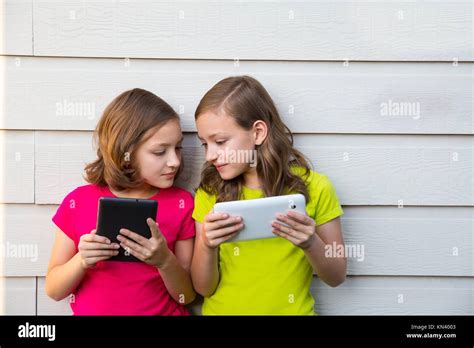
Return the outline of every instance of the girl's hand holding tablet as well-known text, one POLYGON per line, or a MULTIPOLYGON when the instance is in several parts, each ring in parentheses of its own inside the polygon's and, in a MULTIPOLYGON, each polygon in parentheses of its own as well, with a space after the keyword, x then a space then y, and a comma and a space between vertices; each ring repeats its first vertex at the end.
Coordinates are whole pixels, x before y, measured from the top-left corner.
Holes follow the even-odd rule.
POLYGON ((315 221, 307 215, 292 211, 289 211, 285 214, 278 214, 276 218, 277 220, 272 223, 273 233, 286 239, 293 243, 295 245, 303 249, 307 249, 312 246, 312 245, 315 240, 316 228, 315 221), (280 223, 288 225, 286 226, 280 223))
POLYGON ((109 259, 109 258, 118 254, 119 245, 111 242, 107 237, 96 235, 96 231, 94 228, 89 234, 85 234, 81 236, 78 248, 82 265, 84 269, 87 269, 94 266, 97 262, 109 259))
POLYGON ((164 267, 169 259, 171 252, 168 247, 166 240, 159 228, 157 223, 151 218, 147 218, 147 223, 150 229, 152 237, 148 239, 134 232, 124 228, 120 230, 120 235, 116 238, 121 242, 120 246, 127 250, 132 255, 146 263, 160 268, 164 267))
POLYGON ((244 226, 244 224, 241 217, 237 216, 229 216, 229 214, 221 213, 217 213, 211 212, 205 216, 203 226, 203 233, 201 234, 204 244, 209 248, 213 249, 217 247, 222 243, 235 236, 244 226))

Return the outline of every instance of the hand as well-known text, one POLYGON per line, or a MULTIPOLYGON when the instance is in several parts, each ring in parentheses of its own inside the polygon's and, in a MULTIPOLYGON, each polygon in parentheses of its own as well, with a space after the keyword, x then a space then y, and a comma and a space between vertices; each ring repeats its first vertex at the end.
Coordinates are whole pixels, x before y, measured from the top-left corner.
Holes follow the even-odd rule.
POLYGON ((303 249, 308 249, 315 242, 316 228, 315 221, 308 216, 297 212, 290 211, 285 214, 277 214, 277 221, 272 221, 273 233, 288 240, 297 246, 303 249), (282 225, 281 222, 289 226, 289 227, 282 225))
POLYGON ((217 213, 211 212, 205 216, 201 236, 202 240, 207 247, 213 249, 219 246, 220 244, 233 237, 244 227, 244 224, 241 217, 233 216, 232 217, 227 214, 223 213, 217 213))
POLYGON ((147 221, 152 235, 150 239, 148 239, 134 232, 124 228, 120 229, 120 235, 116 238, 121 242, 120 245, 129 252, 129 253, 145 263, 161 268, 168 262, 171 252, 167 245, 167 241, 160 230, 157 223, 151 218, 148 218, 147 221))
POLYGON ((84 269, 87 269, 95 266, 96 263, 107 259, 118 254, 118 250, 120 246, 116 243, 112 243, 107 237, 101 236, 96 235, 96 230, 94 229, 88 234, 82 235, 79 242, 78 247, 81 263, 84 269))

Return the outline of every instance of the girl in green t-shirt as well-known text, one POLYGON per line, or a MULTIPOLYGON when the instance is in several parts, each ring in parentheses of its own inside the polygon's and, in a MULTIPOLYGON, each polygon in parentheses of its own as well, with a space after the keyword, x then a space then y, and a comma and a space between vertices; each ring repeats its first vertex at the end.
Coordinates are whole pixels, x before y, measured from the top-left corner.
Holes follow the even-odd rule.
POLYGON ((202 172, 200 184, 195 196, 195 208, 192 216, 196 221, 196 238, 191 269, 193 283, 196 291, 204 296, 202 314, 235 315, 314 315, 314 300, 309 289, 315 272, 329 286, 337 286, 345 281, 347 262, 345 256, 327 250, 336 246, 344 246, 339 216, 343 213, 333 186, 327 177, 312 170, 304 155, 293 147, 293 136, 287 126, 283 123, 269 94, 257 80, 248 76, 228 77, 219 82, 206 93, 200 102, 195 113, 198 135, 205 149, 206 162, 202 172), (281 195, 290 193, 302 193, 306 198, 306 215, 293 212, 283 212, 275 217, 271 227, 276 238, 237 242, 227 241, 242 230, 245 223, 241 218, 212 212, 213 205, 217 202, 251 199, 281 195))

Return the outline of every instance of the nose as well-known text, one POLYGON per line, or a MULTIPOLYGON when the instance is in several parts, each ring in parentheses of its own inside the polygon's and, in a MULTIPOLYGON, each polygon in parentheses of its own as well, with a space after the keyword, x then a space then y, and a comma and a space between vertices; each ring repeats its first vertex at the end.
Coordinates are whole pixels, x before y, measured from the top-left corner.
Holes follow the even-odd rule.
POLYGON ((167 163, 167 167, 168 166, 172 168, 176 168, 179 167, 181 160, 179 153, 178 155, 174 150, 168 159, 167 163))
POLYGON ((218 153, 214 147, 208 145, 208 148, 206 149, 205 158, 207 162, 214 162, 218 157, 218 153))

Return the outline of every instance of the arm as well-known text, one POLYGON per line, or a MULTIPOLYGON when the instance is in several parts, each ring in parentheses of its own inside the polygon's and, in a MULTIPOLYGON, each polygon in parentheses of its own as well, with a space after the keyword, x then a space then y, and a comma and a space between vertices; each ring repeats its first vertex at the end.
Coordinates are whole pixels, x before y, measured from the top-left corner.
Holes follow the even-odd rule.
POLYGON ((306 215, 294 212, 289 212, 286 214, 279 214, 276 221, 272 224, 274 233, 288 240, 297 246, 303 249, 308 260, 319 277, 330 286, 335 287, 343 283, 346 277, 347 261, 346 256, 340 257, 329 258, 325 256, 325 249, 326 245, 332 246, 334 241, 337 246, 344 245, 339 217, 316 227, 314 220, 306 215), (278 222, 283 222, 290 227, 282 225, 278 222))
POLYGON ((153 219, 149 218, 147 220, 152 236, 150 239, 145 238, 138 234, 127 229, 121 229, 120 234, 117 238, 121 243, 119 244, 134 256, 146 263, 158 268, 168 291, 175 301, 184 305, 192 302, 195 298, 195 294, 189 272, 193 248, 193 239, 176 242, 175 255, 170 251, 167 245, 167 241, 160 230, 157 223, 153 219))
POLYGON ((196 242, 194 248, 194 254, 191 269, 191 273, 194 286, 197 292, 203 296, 208 297, 212 295, 217 287, 219 281, 218 258, 218 248, 210 248, 204 243, 202 232, 202 224, 196 221, 196 242))
POLYGON ((46 277, 45 289, 48 296, 54 300, 59 301, 71 294, 84 277, 85 271, 75 250, 74 242, 61 231, 56 231, 56 236, 50 260, 46 277))
POLYGON ((174 300, 181 304, 188 304, 194 301, 196 294, 193 288, 190 276, 189 274, 193 252, 194 238, 175 242, 175 255, 170 251, 166 262, 159 269, 162 278, 169 293, 170 293, 174 300))
POLYGON ((196 223, 196 231, 197 239, 195 244, 194 255, 191 268, 191 272, 193 283, 197 292, 203 296, 208 297, 214 293, 219 283, 218 256, 219 245, 229 239, 235 236, 244 226, 241 217, 234 216, 232 217, 227 214, 217 213, 211 212, 204 217, 204 224, 196 223))
POLYGON ((48 296, 57 301, 62 300, 72 293, 82 280, 85 274, 87 268, 92 267, 99 261, 107 259, 116 254, 118 246, 117 244, 109 244, 107 238, 95 235, 95 230, 90 234, 83 235, 79 244, 79 252, 77 252, 73 241, 64 233, 59 228, 56 232, 56 236, 50 260, 46 277, 45 289, 48 296))
POLYGON ((330 258, 325 256, 325 249, 326 245, 333 246, 333 241, 337 246, 341 245, 344 246, 341 229, 340 218, 337 218, 326 223, 316 227, 316 232, 314 236, 314 240, 310 246, 306 249, 304 249, 306 257, 312 265, 313 269, 322 280, 327 284, 333 287, 335 287, 343 283, 346 277, 347 263, 347 259, 344 254, 342 257, 334 257, 330 258))

